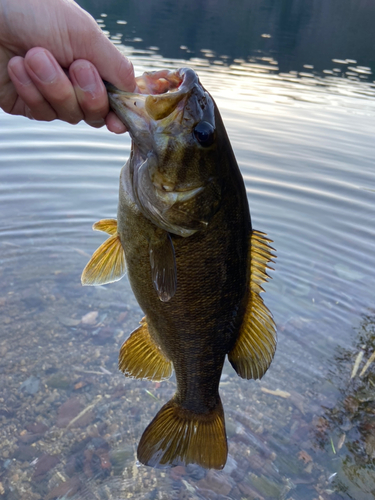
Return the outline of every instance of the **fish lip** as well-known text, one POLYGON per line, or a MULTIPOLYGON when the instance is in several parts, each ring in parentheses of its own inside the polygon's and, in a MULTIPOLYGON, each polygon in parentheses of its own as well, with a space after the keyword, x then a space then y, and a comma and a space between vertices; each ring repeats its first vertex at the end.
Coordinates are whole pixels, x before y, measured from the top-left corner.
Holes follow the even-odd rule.
POLYGON ((103 81, 108 93, 110 103, 112 108, 120 119, 128 129, 131 135, 136 137, 136 129, 140 125, 134 123, 135 115, 142 116, 145 121, 153 118, 157 120, 157 118, 150 116, 146 109, 146 102, 149 97, 152 100, 160 99, 173 100, 178 102, 188 95, 195 85, 199 84, 199 80, 195 71, 190 68, 181 68, 174 71, 164 70, 152 72, 147 72, 136 78, 137 85, 135 92, 122 91, 109 82, 103 81), (162 81, 168 84, 157 83, 162 81), (163 90, 157 93, 156 90, 163 90))
POLYGON ((131 98, 138 95, 162 95, 170 91, 180 91, 184 93, 190 90, 199 80, 197 74, 190 68, 186 67, 184 68, 180 68, 174 71, 163 70, 151 72, 146 72, 142 75, 136 78, 136 87, 134 92, 129 92, 120 90, 111 83, 107 81, 103 80, 105 86, 108 93, 113 94, 119 94, 131 98), (152 89, 157 87, 152 87, 152 81, 163 79, 170 83, 171 87, 163 92, 152 92, 152 89), (148 92, 141 92, 142 88, 150 91, 148 92), (180 82, 176 86, 176 80, 180 82))

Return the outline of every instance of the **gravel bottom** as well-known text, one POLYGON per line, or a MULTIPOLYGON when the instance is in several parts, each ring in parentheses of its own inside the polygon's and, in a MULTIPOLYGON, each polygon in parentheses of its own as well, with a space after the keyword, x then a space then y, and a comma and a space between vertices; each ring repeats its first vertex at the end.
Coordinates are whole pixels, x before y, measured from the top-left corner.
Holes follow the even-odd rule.
MULTIPOLYGON (((337 424, 332 416, 342 393, 339 382, 332 383, 319 375, 328 372, 324 366, 316 366, 316 380, 311 380, 311 370, 305 374, 292 364, 297 360, 316 365, 316 352, 309 352, 300 331, 309 339, 321 323, 293 317, 279 327, 279 351, 271 368, 261 382, 240 380, 229 365, 225 364, 220 391, 224 404, 229 447, 228 462, 223 471, 207 471, 195 465, 159 470, 137 465, 136 448, 142 432, 158 410, 175 392, 175 379, 160 383, 127 379, 116 369, 119 347, 141 320, 142 314, 125 280, 104 288, 81 288, 78 269, 73 272, 55 270, 41 278, 35 269, 18 284, 6 278, 0 297, 0 322, 2 326, 0 340, 0 500, 106 499, 239 500, 247 499, 334 500, 348 497, 340 485, 348 475, 343 473, 343 463, 349 452, 348 438, 359 432, 353 418, 337 424)), ((375 443, 367 440, 364 445, 363 463, 374 454, 375 443)), ((347 379, 353 363, 350 356, 344 363, 347 379)), ((374 407, 371 402, 365 407, 370 419, 374 407)), ((365 484, 371 484, 373 469, 365 484)))

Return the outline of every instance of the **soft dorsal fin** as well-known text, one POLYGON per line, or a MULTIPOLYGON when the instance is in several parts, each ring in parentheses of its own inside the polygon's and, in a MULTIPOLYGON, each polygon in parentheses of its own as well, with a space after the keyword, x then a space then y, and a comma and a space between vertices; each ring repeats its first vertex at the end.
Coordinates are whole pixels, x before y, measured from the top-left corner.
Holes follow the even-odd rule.
POLYGON ((158 381, 169 378, 172 374, 172 363, 155 343, 151 337, 149 332, 147 323, 144 317, 140 323, 139 327, 133 331, 129 338, 125 341, 120 350, 119 359, 119 369, 124 372, 127 376, 138 378, 148 379, 158 381))
POLYGON ((239 336, 233 349, 229 352, 228 357, 232 365, 240 377, 248 379, 259 379, 264 375, 270 365, 274 355, 276 347, 276 327, 270 312, 264 304, 260 294, 263 290, 261 284, 267 281, 269 277, 266 271, 267 268, 272 269, 268 264, 276 256, 271 252, 275 250, 268 244, 273 241, 265 237, 265 234, 257 231, 252 231, 250 250, 251 254, 250 261, 250 291, 249 298, 239 336))
POLYGON ((102 285, 120 280, 124 275, 126 271, 125 256, 120 237, 117 232, 117 221, 113 219, 105 219, 94 223, 93 229, 102 231, 111 235, 94 253, 82 273, 81 278, 81 282, 83 286, 102 285))

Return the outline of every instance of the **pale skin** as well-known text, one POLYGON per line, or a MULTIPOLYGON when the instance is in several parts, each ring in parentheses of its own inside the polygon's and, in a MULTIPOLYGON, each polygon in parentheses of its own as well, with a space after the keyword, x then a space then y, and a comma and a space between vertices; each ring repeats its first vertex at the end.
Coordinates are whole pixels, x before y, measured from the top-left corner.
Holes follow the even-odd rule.
POLYGON ((97 128, 106 125, 109 130, 116 133, 122 133, 126 131, 125 127, 109 108, 107 93, 102 80, 107 80, 120 89, 134 92, 135 86, 133 66, 104 35, 93 18, 72 0, 0 0, 0 108, 9 114, 25 116, 39 121, 50 121, 58 119, 74 124, 83 120, 90 125, 97 128))

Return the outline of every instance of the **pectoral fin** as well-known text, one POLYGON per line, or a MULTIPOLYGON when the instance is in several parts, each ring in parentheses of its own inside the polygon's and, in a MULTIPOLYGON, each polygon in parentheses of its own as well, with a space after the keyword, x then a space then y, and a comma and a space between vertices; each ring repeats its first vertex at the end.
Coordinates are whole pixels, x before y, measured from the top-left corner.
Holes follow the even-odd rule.
POLYGON ((143 318, 139 327, 133 331, 129 338, 125 341, 120 350, 119 359, 119 369, 124 372, 127 376, 138 378, 150 379, 156 381, 167 379, 172 375, 172 363, 166 358, 164 354, 151 338, 145 318, 143 318))
POLYGON ((120 238, 117 232, 117 221, 113 219, 104 219, 94 224, 92 229, 103 231, 111 235, 94 253, 82 273, 81 278, 81 282, 83 286, 101 285, 117 281, 123 277, 126 271, 125 258, 124 252, 120 238))
POLYGON ((153 285, 160 300, 167 303, 175 294, 177 286, 177 273, 175 255, 173 244, 170 234, 163 230, 159 229, 155 232, 155 236, 151 240, 149 246, 149 252, 153 285))
POLYGON ((270 312, 264 304, 260 294, 263 290, 261 283, 267 281, 269 277, 266 272, 267 268, 273 269, 267 265, 275 256, 272 252, 273 248, 268 244, 271 242, 264 234, 254 230, 251 237, 251 264, 250 292, 249 299, 238 339, 233 349, 229 352, 228 357, 232 365, 240 377, 248 379, 252 378, 259 379, 264 375, 272 361, 276 347, 276 327, 270 312))

